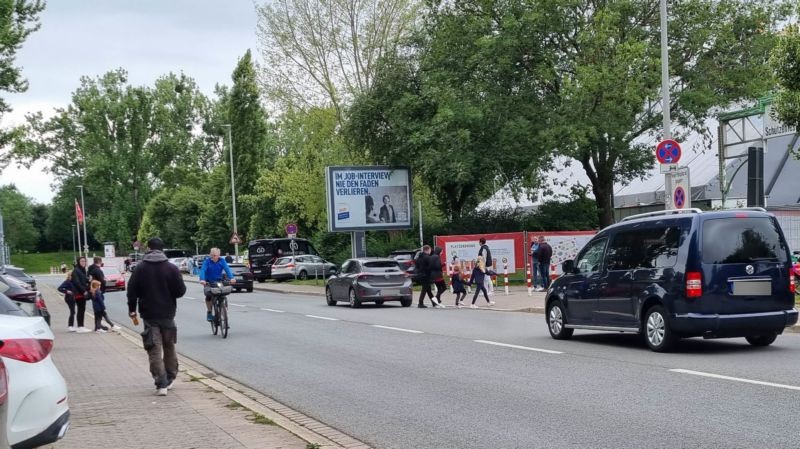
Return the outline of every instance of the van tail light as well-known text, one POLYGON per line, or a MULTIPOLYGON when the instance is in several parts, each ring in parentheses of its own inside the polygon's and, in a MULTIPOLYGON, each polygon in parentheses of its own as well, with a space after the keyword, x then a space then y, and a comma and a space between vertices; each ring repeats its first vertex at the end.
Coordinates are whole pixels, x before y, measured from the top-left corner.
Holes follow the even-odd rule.
POLYGON ((28 363, 36 363, 47 357, 51 351, 53 346, 53 340, 45 339, 9 339, 4 341, 4 345, 0 349, 0 356, 28 363))
POLYGON ((791 293, 795 294, 796 292, 796 278, 794 273, 790 272, 789 279, 789 288, 791 293))
POLYGON ((686 277, 686 298, 696 298, 702 296, 702 272, 687 272, 686 277))

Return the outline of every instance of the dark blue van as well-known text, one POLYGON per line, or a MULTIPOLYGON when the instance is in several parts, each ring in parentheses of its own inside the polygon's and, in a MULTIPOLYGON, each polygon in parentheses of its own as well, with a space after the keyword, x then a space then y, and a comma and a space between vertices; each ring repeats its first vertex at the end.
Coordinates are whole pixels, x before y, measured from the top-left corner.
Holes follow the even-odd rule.
POLYGON ((546 319, 551 336, 556 339, 569 339, 576 329, 640 333, 653 351, 667 352, 679 338, 700 336, 708 338, 745 337, 751 345, 769 346, 785 328, 797 323, 798 311, 794 308, 795 284, 789 249, 777 220, 763 209, 751 208, 724 211, 704 212, 698 209, 656 212, 632 216, 599 232, 579 253, 576 259, 563 262, 563 275, 551 284, 546 297, 546 319))

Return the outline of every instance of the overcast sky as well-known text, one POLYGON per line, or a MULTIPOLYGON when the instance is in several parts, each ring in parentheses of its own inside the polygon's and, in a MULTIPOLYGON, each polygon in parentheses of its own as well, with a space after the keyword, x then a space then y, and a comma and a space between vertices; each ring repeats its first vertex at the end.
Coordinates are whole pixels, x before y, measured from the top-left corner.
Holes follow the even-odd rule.
MULTIPOLYGON (((195 79, 203 92, 211 96, 215 83, 230 84, 230 76, 238 59, 249 48, 257 55, 257 41, 255 31, 257 19, 253 0, 49 0, 41 18, 41 29, 29 37, 18 54, 17 62, 31 85, 26 93, 14 95, 4 94, 15 110, 2 117, 2 127, 21 123, 28 112, 42 111, 46 113, 55 107, 68 105, 72 92, 77 88, 81 75, 96 76, 121 66, 129 72, 129 79, 133 85, 151 85, 161 74, 182 72, 195 79)), ((52 179, 38 163, 32 170, 11 166, 0 174, 0 185, 15 184, 21 192, 43 203, 49 203, 55 193, 51 190, 52 179)))

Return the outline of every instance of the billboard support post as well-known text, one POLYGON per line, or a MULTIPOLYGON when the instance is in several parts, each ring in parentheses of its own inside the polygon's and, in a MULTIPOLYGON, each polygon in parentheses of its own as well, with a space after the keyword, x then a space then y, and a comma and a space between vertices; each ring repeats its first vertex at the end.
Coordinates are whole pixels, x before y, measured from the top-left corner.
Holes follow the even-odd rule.
POLYGON ((419 213, 419 229, 420 243, 420 247, 424 246, 423 231, 423 221, 422 208, 421 201, 418 201, 419 213))

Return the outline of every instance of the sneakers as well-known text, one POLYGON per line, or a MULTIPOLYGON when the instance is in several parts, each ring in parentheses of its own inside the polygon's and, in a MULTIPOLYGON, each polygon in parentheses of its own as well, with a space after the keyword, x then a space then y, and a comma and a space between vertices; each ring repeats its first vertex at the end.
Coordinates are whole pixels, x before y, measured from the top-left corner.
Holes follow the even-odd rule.
POLYGON ((447 307, 445 304, 439 303, 438 306, 438 308, 442 308, 443 309, 447 307))
POLYGON ((490 306, 494 306, 495 304, 495 302, 494 301, 491 301, 487 304, 490 306))
POLYGON ((91 330, 87 328, 82 326, 83 327, 79 327, 76 329, 76 333, 87 333, 92 332, 91 330))
POLYGON ((418 303, 418 308, 427 308, 427 306, 421 303, 419 305, 418 303))
POLYGON ((468 307, 472 309, 477 309, 478 307, 474 304, 472 304, 468 307))
POLYGON ((100 333, 107 333, 108 331, 104 329, 100 328, 98 329, 97 329, 93 332, 100 333))
POLYGON ((166 396, 167 394, 168 388, 158 388, 156 391, 156 395, 159 396, 166 396))
POLYGON ((206 320, 209 322, 212 322, 213 320, 213 316, 211 312, 207 312, 206 320))
POLYGON ((455 306, 460 309, 461 308, 463 307, 463 304, 461 303, 457 303, 455 306))
POLYGON ((115 331, 121 331, 122 329, 122 327, 118 325, 114 325, 110 328, 115 331))
POLYGON ((166 389, 168 390, 172 390, 174 388, 175 380, 174 378, 167 386, 166 389))
POLYGON ((68 332, 76 332, 77 328, 73 326, 69 326, 68 328, 68 332))

